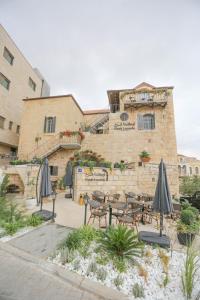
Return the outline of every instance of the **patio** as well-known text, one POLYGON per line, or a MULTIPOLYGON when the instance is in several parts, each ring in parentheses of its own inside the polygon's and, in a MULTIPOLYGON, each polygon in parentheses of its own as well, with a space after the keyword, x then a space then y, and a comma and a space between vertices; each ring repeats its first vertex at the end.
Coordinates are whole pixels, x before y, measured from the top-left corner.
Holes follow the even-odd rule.
MULTIPOLYGON (((77 228, 81 227, 84 223, 84 205, 82 206, 75 202, 70 199, 65 199, 65 192, 58 194, 56 199, 55 208, 56 216, 55 220, 56 224, 57 224, 72 228, 77 228)), ((164 234, 166 234, 170 237, 171 241, 171 250, 185 251, 186 247, 181 245, 177 239, 176 222, 169 218, 165 218, 164 223, 164 234)), ((139 223, 138 230, 141 231, 147 231, 158 232, 159 228, 157 228, 157 222, 154 220, 152 220, 152 224, 147 223, 145 224, 139 223)), ((200 247, 200 236, 197 235, 192 245, 196 248, 200 247)), ((52 210, 52 202, 48 201, 43 203, 43 208, 48 210, 52 210)), ((91 225, 98 229, 99 226, 97 218, 93 225, 91 221, 91 225)), ((115 218, 112 218, 112 224, 115 225, 116 223, 115 218)), ((107 214, 107 224, 109 224, 109 214, 107 214)), ((89 217, 89 205, 88 207, 87 222, 89 217)), ((38 207, 35 207, 31 212, 38 210, 38 207)))

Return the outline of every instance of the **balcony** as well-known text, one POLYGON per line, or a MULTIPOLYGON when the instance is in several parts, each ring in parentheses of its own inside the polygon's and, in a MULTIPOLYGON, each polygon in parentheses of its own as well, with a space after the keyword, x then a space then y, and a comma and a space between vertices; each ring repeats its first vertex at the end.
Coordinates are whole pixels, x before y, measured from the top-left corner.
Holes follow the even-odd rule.
POLYGON ((130 108, 138 108, 146 106, 149 107, 155 107, 159 106, 164 107, 167 105, 167 95, 164 93, 160 95, 159 94, 141 93, 139 94, 137 94, 127 95, 125 99, 124 100, 124 107, 125 109, 130 108))

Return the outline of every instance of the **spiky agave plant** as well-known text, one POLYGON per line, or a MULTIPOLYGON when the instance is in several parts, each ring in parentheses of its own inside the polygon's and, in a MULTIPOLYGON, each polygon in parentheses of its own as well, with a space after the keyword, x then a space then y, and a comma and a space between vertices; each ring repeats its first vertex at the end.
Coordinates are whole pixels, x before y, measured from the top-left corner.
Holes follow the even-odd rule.
POLYGON ((100 239, 99 238, 99 243, 102 250, 103 250, 112 258, 118 257, 118 258, 130 260, 131 259, 135 256, 140 256, 143 245, 139 242, 138 241, 137 234, 134 233, 133 229, 130 229, 125 226, 121 225, 116 226, 118 227, 110 227, 105 231, 100 239))

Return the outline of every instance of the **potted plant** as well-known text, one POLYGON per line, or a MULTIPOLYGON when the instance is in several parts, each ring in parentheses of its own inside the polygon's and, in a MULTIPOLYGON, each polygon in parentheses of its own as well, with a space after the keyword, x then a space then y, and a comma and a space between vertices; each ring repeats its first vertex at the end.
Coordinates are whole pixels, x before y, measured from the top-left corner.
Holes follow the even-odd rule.
POLYGON ((191 244, 195 237, 196 233, 198 233, 198 232, 200 228, 199 214, 198 210, 191 206, 190 206, 181 211, 180 219, 177 223, 177 236, 180 243, 181 244, 186 246, 191 244))
POLYGON ((149 162, 151 159, 150 155, 147 151, 143 150, 140 154, 141 155, 139 155, 142 162, 149 162))

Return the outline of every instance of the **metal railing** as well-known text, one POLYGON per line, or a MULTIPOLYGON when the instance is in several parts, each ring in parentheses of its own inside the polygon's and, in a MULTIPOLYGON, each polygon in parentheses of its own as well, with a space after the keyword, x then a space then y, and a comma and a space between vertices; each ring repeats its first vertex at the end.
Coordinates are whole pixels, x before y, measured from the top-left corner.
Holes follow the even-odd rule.
POLYGON ((34 148, 35 149, 28 154, 28 159, 32 159, 34 157, 41 158, 43 157, 50 152, 63 145, 73 145, 77 144, 80 145, 81 143, 81 139, 80 135, 73 135, 69 136, 63 135, 63 136, 59 133, 54 136, 52 136, 45 140, 42 144, 38 144, 38 146, 34 148))

